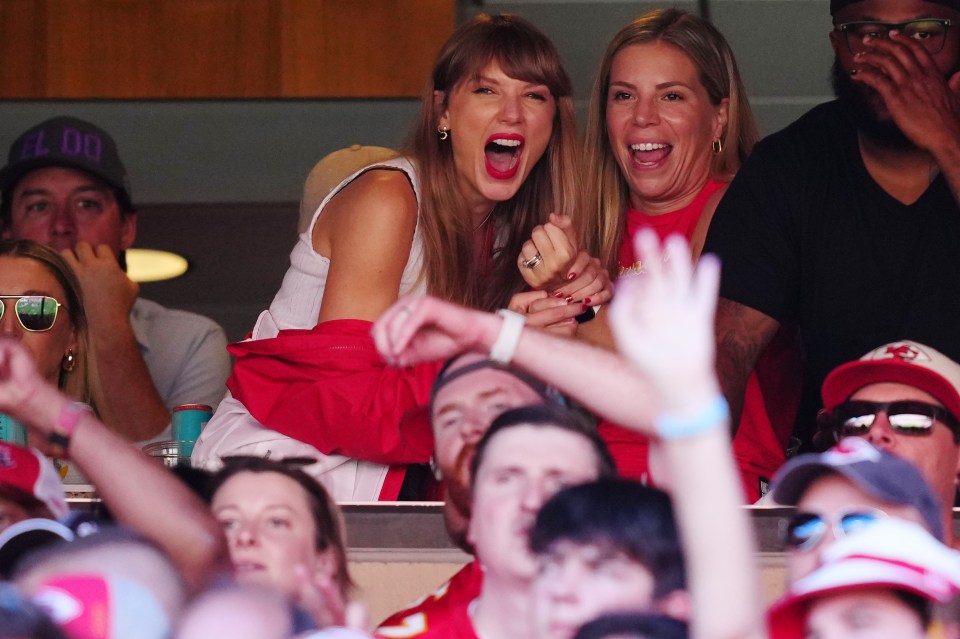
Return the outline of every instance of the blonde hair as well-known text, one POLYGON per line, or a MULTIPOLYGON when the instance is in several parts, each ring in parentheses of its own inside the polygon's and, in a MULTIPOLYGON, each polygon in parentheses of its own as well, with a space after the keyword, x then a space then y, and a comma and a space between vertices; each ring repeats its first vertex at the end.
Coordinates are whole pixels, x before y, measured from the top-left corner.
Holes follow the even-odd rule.
POLYGON ((551 41, 527 20, 507 14, 477 16, 454 33, 441 49, 423 94, 420 115, 410 145, 418 166, 421 184, 420 219, 424 245, 424 267, 421 275, 430 294, 486 311, 505 306, 511 296, 525 287, 516 264, 521 248, 536 225, 546 222, 549 213, 572 214, 578 198, 576 153, 577 139, 570 80, 551 41), (557 103, 551 138, 546 150, 512 199, 495 204, 490 218, 496 232, 493 255, 488 262, 474 251, 474 231, 469 210, 458 186, 451 142, 439 140, 437 128, 451 91, 461 83, 477 77, 490 62, 496 62, 508 77, 546 85, 557 103), (435 100, 435 92, 441 92, 443 100, 435 100))
POLYGON ((582 210, 586 214, 576 218, 578 230, 584 249, 596 256, 614 273, 624 232, 623 214, 628 201, 629 189, 613 154, 607 133, 606 110, 611 70, 615 54, 632 45, 659 42, 670 44, 686 54, 699 70, 700 79, 713 105, 719 105, 724 98, 729 100, 727 125, 721 137, 722 151, 716 154, 711 164, 711 174, 718 179, 731 179, 759 139, 759 134, 733 53, 723 35, 706 20, 678 9, 657 9, 640 16, 622 28, 612 39, 603 57, 593 86, 589 105, 584 157, 586 180, 582 210))
POLYGON ((64 291, 66 299, 57 301, 63 304, 76 335, 77 350, 74 354, 74 368, 69 372, 61 368, 58 383, 60 390, 74 399, 92 404, 92 398, 87 361, 88 343, 88 332, 81 287, 69 265, 58 252, 47 246, 31 240, 0 240, 0 256, 6 256, 30 259, 42 265, 53 276, 64 291))

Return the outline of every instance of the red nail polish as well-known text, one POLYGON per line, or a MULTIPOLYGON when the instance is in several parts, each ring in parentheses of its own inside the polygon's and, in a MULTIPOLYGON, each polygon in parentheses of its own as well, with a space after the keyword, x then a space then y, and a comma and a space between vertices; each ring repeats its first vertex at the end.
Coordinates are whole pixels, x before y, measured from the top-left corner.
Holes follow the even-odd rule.
POLYGON ((576 278, 577 274, 574 272, 572 272, 567 275, 568 280, 572 280, 576 278))
POLYGON ((568 304, 569 303, 573 301, 573 297, 571 296, 569 296, 565 298, 565 300, 568 304))
POLYGON ((585 298, 583 301, 584 305, 587 306, 591 305, 591 298, 585 298))
POLYGON ((563 295, 562 291, 556 291, 554 294, 555 297, 559 299, 564 297, 564 293, 563 295))

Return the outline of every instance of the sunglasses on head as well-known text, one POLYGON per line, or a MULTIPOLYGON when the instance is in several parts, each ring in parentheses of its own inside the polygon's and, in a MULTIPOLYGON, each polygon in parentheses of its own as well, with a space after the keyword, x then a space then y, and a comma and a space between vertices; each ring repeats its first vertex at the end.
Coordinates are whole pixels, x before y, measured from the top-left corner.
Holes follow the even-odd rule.
MULTIPOLYGON (((15 313, 22 327, 26 330, 32 332, 41 332, 50 330, 54 325, 61 305, 54 297, 39 295, 0 295, 0 300, 17 300, 14 306, 15 313)), ((0 302, 0 320, 6 311, 6 303, 0 302)))
POLYGON ((892 429, 896 432, 907 435, 922 436, 930 434, 936 421, 941 421, 956 435, 960 430, 960 421, 944 407, 920 401, 911 400, 888 402, 877 402, 853 400, 841 404, 825 414, 837 440, 847 436, 865 436, 874 424, 879 413, 885 412, 892 429))
POLYGON ((785 548, 795 550, 808 550, 817 546, 827 531, 832 529, 835 538, 840 538, 852 533, 861 528, 887 516, 882 510, 868 508, 864 508, 842 512, 834 519, 827 519, 822 515, 810 512, 797 512, 789 520, 783 530, 782 541, 785 548))

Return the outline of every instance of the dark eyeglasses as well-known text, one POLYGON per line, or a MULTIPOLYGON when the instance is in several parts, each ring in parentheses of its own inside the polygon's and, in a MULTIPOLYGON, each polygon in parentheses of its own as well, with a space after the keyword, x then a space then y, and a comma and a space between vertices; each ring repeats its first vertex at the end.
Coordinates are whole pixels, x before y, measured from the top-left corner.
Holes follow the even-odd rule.
POLYGON ((885 412, 893 430, 904 435, 921 436, 931 434, 936 420, 942 421, 956 436, 960 431, 960 421, 951 413, 943 407, 919 401, 876 402, 852 400, 839 405, 824 415, 838 441, 846 436, 864 436, 871 430, 879 413, 885 412))
POLYGON ((887 38, 891 30, 896 30, 905 36, 917 41, 931 54, 935 54, 941 51, 944 45, 948 28, 954 24, 951 20, 926 18, 897 23, 870 21, 857 21, 838 24, 834 29, 844 34, 847 45, 851 53, 855 53, 865 50, 864 41, 865 37, 882 38, 887 38))
POLYGON ((840 538, 852 533, 859 529, 887 516, 883 511, 876 509, 865 508, 841 512, 835 519, 829 520, 820 514, 808 512, 797 512, 787 523, 783 530, 782 541, 785 548, 796 550, 808 550, 817 546, 827 531, 832 529, 835 537, 840 538))
MULTIPOLYGON (((54 298, 49 296, 27 295, 0 295, 0 300, 13 299, 17 300, 14 307, 17 318, 24 329, 31 332, 41 332, 50 330, 54 326, 61 304, 54 298)), ((6 303, 0 302, 0 320, 3 316, 6 308, 6 303)))

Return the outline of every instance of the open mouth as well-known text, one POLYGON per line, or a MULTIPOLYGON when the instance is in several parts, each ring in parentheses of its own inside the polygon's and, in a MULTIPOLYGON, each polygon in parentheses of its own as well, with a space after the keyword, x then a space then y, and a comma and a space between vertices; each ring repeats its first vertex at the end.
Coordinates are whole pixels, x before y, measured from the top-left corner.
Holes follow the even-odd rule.
POLYGON ((490 176, 496 179, 510 179, 515 175, 519 167, 519 161, 522 151, 524 140, 522 136, 514 134, 498 134, 489 138, 484 148, 486 170, 490 176))
POLYGON ((265 570, 265 567, 260 563, 249 561, 239 561, 233 563, 234 574, 239 576, 240 575, 254 573, 265 570))
POLYGON ((655 166, 669 155, 672 151, 672 145, 661 143, 637 143, 629 146, 633 163, 641 167, 651 167, 655 166))

